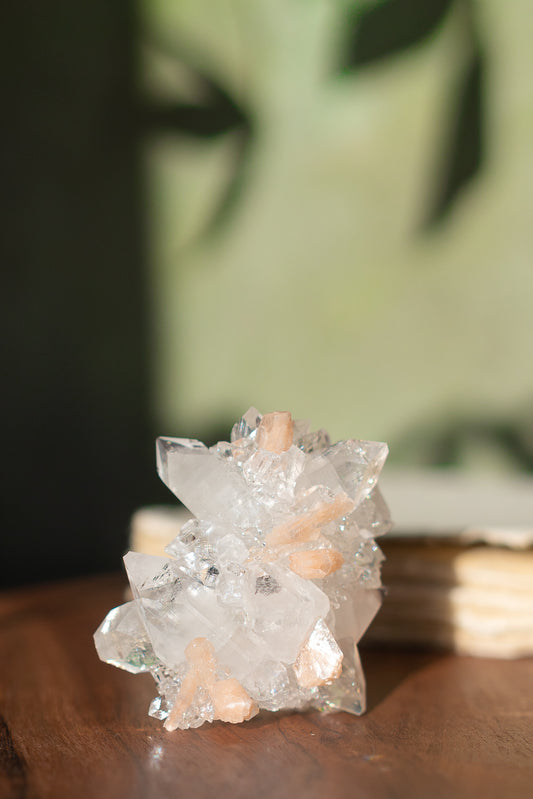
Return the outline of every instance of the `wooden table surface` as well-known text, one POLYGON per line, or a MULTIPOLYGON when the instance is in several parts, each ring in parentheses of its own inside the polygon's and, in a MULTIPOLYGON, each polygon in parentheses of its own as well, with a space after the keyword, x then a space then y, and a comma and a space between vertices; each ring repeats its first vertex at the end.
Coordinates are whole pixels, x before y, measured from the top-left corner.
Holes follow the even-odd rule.
POLYGON ((262 714, 244 725, 205 724, 201 729, 168 733, 145 713, 156 689, 150 675, 135 676, 99 662, 91 635, 109 608, 122 602, 123 577, 108 575, 0 594, 0 798, 39 797, 83 799, 174 797, 269 797, 353 797, 427 799, 473 797, 533 797, 533 659, 510 662, 424 653, 366 651, 362 654, 368 683, 369 711, 359 718, 343 714, 262 714))

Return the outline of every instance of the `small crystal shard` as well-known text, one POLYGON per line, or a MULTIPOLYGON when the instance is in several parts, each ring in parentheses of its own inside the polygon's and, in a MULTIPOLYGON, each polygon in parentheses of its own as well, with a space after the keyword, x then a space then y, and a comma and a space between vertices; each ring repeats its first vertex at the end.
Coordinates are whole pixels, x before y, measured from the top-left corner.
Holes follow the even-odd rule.
POLYGON ((157 467, 163 481, 194 515, 166 548, 167 558, 130 552, 124 558, 134 600, 110 611, 94 635, 97 651, 103 661, 134 673, 151 672, 159 691, 148 712, 169 730, 192 728, 217 720, 236 723, 250 719, 262 708, 269 710, 312 707, 362 714, 365 707, 365 683, 356 646, 381 604, 380 566, 383 556, 374 538, 390 529, 389 512, 376 484, 388 451, 383 443, 351 440, 331 445, 327 431, 311 432, 309 422, 293 421, 288 412, 264 414, 251 407, 231 431, 231 442, 220 442, 210 449, 191 439, 159 438, 157 444, 157 467))
POLYGON ((294 669, 298 683, 303 688, 312 688, 332 683, 340 676, 342 669, 343 654, 326 624, 321 618, 315 626, 309 638, 300 650, 294 665, 294 669))

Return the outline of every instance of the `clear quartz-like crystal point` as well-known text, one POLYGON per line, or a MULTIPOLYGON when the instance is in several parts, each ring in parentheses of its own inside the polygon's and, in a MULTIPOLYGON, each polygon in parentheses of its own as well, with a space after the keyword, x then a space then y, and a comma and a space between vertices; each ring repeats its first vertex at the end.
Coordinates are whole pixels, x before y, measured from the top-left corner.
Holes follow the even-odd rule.
POLYGON ((312 431, 307 421, 294 421, 286 411, 263 415, 252 406, 233 427, 230 440, 208 448, 196 440, 162 437, 157 440, 157 468, 162 480, 194 515, 166 547, 166 557, 131 552, 124 558, 134 600, 110 611, 94 635, 100 659, 134 673, 151 672, 159 691, 148 712, 169 730, 192 728, 218 720, 235 723, 252 718, 260 710, 314 707, 360 714, 365 709, 365 682, 356 646, 381 605, 380 569, 383 556, 374 539, 390 528, 389 512, 376 484, 388 451, 384 443, 353 440, 332 444, 325 430, 312 431))
POLYGON ((388 454, 388 446, 383 442, 355 441, 340 441, 325 451, 325 456, 335 470, 341 482, 343 490, 358 503, 368 496, 376 484, 388 454))
POLYGON ((233 427, 231 433, 231 441, 234 442, 243 438, 249 437, 250 435, 254 434, 262 419, 262 415, 256 408, 251 407, 233 427))
POLYGON ((199 442, 187 439, 179 439, 160 437, 157 441, 157 468, 161 479, 198 519, 213 521, 234 521, 240 525, 255 523, 259 516, 258 509, 251 500, 242 473, 236 465, 218 456, 199 442))
POLYGON ((305 453, 316 452, 325 449, 330 446, 331 443, 329 435, 323 428, 315 432, 303 434, 296 442, 300 449, 305 453))
POLYGON ((139 673, 149 671, 157 662, 148 634, 143 624, 135 602, 129 602, 110 611, 94 635, 96 648, 100 658, 106 662, 133 673, 139 673))
POLYGON ((343 663, 341 675, 329 686, 320 690, 315 705, 323 710, 342 710, 357 715, 363 714, 366 709, 366 682, 357 647, 353 640, 346 639, 340 642, 343 655, 343 663))

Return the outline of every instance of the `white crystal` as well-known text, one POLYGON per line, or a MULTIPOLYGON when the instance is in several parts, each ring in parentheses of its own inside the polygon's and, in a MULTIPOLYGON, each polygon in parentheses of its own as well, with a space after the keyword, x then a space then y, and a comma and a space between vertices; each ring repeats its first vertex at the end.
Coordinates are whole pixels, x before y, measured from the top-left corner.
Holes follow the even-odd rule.
POLYGON ((250 487, 257 502, 273 510, 286 506, 290 507, 294 502, 295 487, 298 479, 303 470, 305 462, 305 454, 294 445, 287 451, 279 454, 260 449, 256 449, 243 465, 242 472, 247 483, 250 487))
POLYGON ((293 688, 291 684, 291 676, 287 667, 284 663, 267 658, 253 665, 254 669, 243 681, 243 685, 250 695, 255 697, 259 705, 266 710, 275 711, 290 705, 293 688))
POLYGON ((357 647, 352 639, 346 639, 340 642, 343 655, 342 671, 340 677, 326 688, 320 689, 312 704, 322 710, 342 710, 357 715, 364 713, 366 706, 366 683, 357 647))
POLYGON ((167 558, 129 552, 124 560, 134 600, 111 611, 94 635, 100 659, 135 673, 150 671, 160 692, 150 707, 149 714, 165 722, 167 729, 194 727, 219 718, 229 721, 247 720, 261 708, 272 710, 313 706, 324 710, 343 709, 356 714, 364 711, 365 686, 356 646, 381 604, 380 569, 382 555, 373 538, 390 528, 389 514, 376 483, 387 454, 387 445, 378 442, 342 441, 332 446, 325 430, 311 432, 308 422, 292 422, 286 412, 264 416, 252 407, 233 428, 230 443, 224 441, 209 449, 195 440, 162 437, 157 440, 157 465, 162 480, 195 516, 166 548, 167 558))
POLYGON ((302 579, 288 569, 272 564, 257 565, 251 564, 243 578, 246 587, 244 596, 245 608, 245 625, 260 642, 265 654, 284 663, 293 664, 308 632, 314 625, 318 619, 326 616, 329 610, 329 600, 323 591, 311 581, 302 579))
POLYGON ((338 476, 344 491, 358 504, 370 494, 376 484, 388 454, 388 447, 385 443, 351 440, 349 441, 341 441, 326 450, 324 455, 334 468, 338 476))
POLYGON ((233 427, 231 433, 231 443, 250 436, 254 434, 262 418, 262 414, 254 407, 252 405, 239 421, 233 427))
POLYGON ((330 446, 331 443, 329 435, 323 428, 319 430, 311 433, 307 432, 307 431, 294 441, 300 449, 305 453, 317 452, 330 446))
POLYGON ((169 708, 166 699, 162 696, 158 694, 152 701, 149 707, 148 714, 153 717, 159 720, 164 720, 168 717, 169 708))
POLYGON ((148 671, 157 663, 149 637, 135 603, 129 602, 110 611, 98 629, 95 634, 95 642, 98 653, 102 660, 132 673, 139 673, 148 671))
POLYGON ((246 484, 241 471, 233 462, 229 462, 197 441, 164 437, 157 439, 157 466, 160 477, 169 488, 198 519, 222 522, 226 520, 241 525, 255 524, 259 516, 258 509, 246 489, 246 484))
POLYGON ((376 589, 369 589, 358 585, 350 592, 335 611, 335 634, 339 640, 352 636, 355 641, 359 641, 369 626, 381 606, 382 596, 380 591, 376 589))

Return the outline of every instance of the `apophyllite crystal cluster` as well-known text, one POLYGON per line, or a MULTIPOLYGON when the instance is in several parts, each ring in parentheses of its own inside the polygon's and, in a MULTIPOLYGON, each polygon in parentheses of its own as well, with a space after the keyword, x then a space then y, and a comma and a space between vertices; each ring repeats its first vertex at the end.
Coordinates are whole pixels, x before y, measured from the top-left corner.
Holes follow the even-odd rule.
POLYGON ((134 599, 110 611, 94 636, 100 659, 134 673, 151 672, 160 694, 151 703, 149 714, 163 721, 168 730, 191 728, 216 719, 236 723, 252 718, 261 709, 302 708, 341 709, 358 715, 365 710, 365 685, 356 645, 381 605, 380 570, 382 555, 374 539, 390 528, 389 515, 376 483, 389 449, 384 443, 348 439, 332 445, 324 429, 311 433, 307 422, 293 421, 288 412, 261 414, 252 407, 233 428, 230 441, 208 448, 197 440, 161 437, 157 442, 158 471, 163 481, 195 516, 166 548, 168 558, 129 552, 124 559, 134 599))

